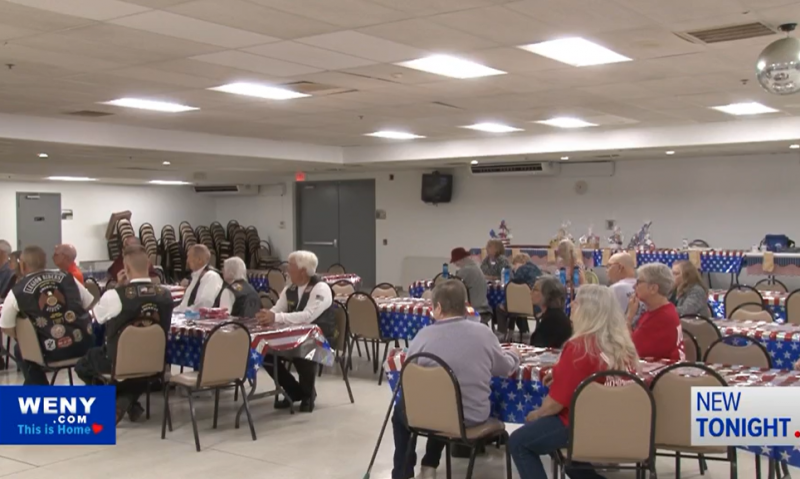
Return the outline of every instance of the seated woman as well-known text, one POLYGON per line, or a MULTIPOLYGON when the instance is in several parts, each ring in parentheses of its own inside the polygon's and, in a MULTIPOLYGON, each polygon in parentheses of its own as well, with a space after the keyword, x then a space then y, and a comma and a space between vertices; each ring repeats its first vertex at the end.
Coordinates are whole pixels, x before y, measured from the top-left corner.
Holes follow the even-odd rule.
POLYGON ((480 266, 482 271, 488 280, 502 279, 502 270, 505 268, 511 268, 508 259, 505 254, 505 248, 501 240, 496 239, 492 239, 487 242, 486 249, 487 255, 482 261, 480 266))
POLYGON ((661 263, 651 263, 641 266, 637 271, 637 282, 635 288, 635 295, 632 295, 627 314, 628 323, 631 324, 637 308, 633 306, 640 301, 645 304, 646 310, 641 316, 632 334, 633 341, 640 357, 645 358, 680 360, 685 359, 681 322, 675 306, 666 298, 673 286, 673 280, 672 273, 669 267, 661 263))
POLYGON ((542 311, 535 332, 531 335, 530 344, 536 347, 561 348, 572 334, 572 325, 570 319, 564 311, 566 290, 559 280, 551 276, 544 276, 537 280, 531 292, 531 299, 534 305, 539 307, 542 311))
POLYGON ((679 316, 690 315, 699 315, 706 316, 708 307, 708 290, 703 282, 699 271, 695 265, 687 260, 673 264, 672 272, 675 285, 672 292, 671 302, 675 305, 679 316))
POLYGON ((586 284, 585 267, 583 260, 583 254, 581 248, 575 244, 572 240, 564 238, 558 245, 556 252, 556 256, 562 260, 562 266, 566 272, 566 281, 565 285, 570 292, 574 295, 577 288, 586 284))
MULTIPOLYGON (((634 372, 638 364, 638 357, 622 312, 612 291, 605 286, 589 284, 580 288, 572 305, 573 336, 565 345, 557 363, 549 374, 544 378, 544 382, 550 389, 540 408, 527 415, 526 424, 511 434, 508 445, 510 453, 518 470, 520 479, 548 479, 540 458, 568 445, 569 437, 569 409, 575 390, 583 380, 595 373, 611 369, 634 372)), ((571 479, 603 478, 593 470, 568 468, 566 472, 571 479)), ((603 380, 609 385, 618 384, 620 378, 608 377, 603 380)))
MULTIPOLYGON (((510 282, 517 284, 526 284, 533 290, 536 282, 542 275, 541 270, 531 261, 531 257, 525 253, 520 253, 512 257, 511 264, 512 273, 510 282)), ((510 331, 514 331, 514 323, 509 324, 505 306, 501 304, 497 307, 496 318, 498 332, 505 334, 510 331)), ((522 318, 517 321, 521 333, 529 333, 528 321, 522 318)))

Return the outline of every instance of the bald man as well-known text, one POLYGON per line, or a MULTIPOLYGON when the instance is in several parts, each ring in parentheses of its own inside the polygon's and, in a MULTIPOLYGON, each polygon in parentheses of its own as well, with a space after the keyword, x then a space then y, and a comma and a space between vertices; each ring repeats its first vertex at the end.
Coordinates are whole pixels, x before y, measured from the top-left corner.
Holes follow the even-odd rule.
POLYGON ((222 278, 218 272, 209 266, 211 256, 207 247, 203 245, 194 245, 189 250, 187 254, 187 263, 190 270, 192 270, 190 283, 180 304, 176 311, 184 311, 190 308, 213 307, 218 296, 223 286, 223 282, 222 278))
POLYGON ((75 262, 77 255, 76 248, 70 244, 60 244, 55 247, 54 253, 52 258, 55 265, 63 272, 70 274, 82 285, 84 284, 84 277, 75 262))
MULTIPOLYGON (((18 280, 5 300, 0 318, 0 327, 4 333, 15 338, 17 317, 21 312, 32 321, 40 343, 45 362, 50 363, 82 357, 93 344, 91 320, 88 311, 95 298, 72 275, 56 270, 45 270, 46 262, 46 252, 38 246, 29 246, 24 249, 20 259, 20 268, 24 276, 18 280)), ((15 352, 17 358, 22 358, 20 364, 25 380, 25 385, 47 385, 50 384, 42 367, 38 364, 24 360, 17 345, 15 352)))
MULTIPOLYGON (((612 255, 607 264, 607 274, 611 285, 610 287, 614 293, 623 313, 626 313, 632 295, 634 295, 634 291, 636 284, 636 268, 634 259, 628 252, 621 252, 612 255)), ((638 320, 638 313, 634 320, 638 320)))

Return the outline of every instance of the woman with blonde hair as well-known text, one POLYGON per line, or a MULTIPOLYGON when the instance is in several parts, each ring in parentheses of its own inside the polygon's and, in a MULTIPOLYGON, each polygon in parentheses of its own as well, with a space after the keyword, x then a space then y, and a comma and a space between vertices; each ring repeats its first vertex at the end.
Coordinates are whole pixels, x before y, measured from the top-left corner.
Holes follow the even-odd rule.
POLYGON ((491 239, 487 242, 486 249, 486 255, 481 264, 481 269, 487 279, 501 279, 503 269, 511 267, 508 259, 505 255, 505 248, 501 240, 495 239, 491 239))
POLYGON ((574 295, 574 290, 580 286, 586 284, 585 269, 583 258, 583 253, 580 247, 575 244, 572 240, 565 238, 560 241, 557 247, 556 254, 562 261, 562 266, 566 272, 566 281, 565 286, 572 289, 574 295))
MULTIPOLYGON (((565 344, 557 363, 543 381, 550 389, 540 408, 528 414, 525 425, 516 430, 510 437, 508 447, 518 470, 520 479, 546 479, 547 475, 539 456, 550 454, 569 445, 569 407, 576 389, 583 381, 594 373, 609 370, 637 371, 639 359, 624 316, 613 292, 605 286, 588 284, 580 288, 572 307, 573 336, 565 344)), ((595 470, 568 468, 566 472, 571 479, 603 478, 595 470)), ((601 380, 606 386, 620 385, 625 382, 610 376, 601 380)))
POLYGON ((707 315, 708 288, 705 285, 698 269, 690 260, 673 263, 672 272, 675 284, 670 298, 671 302, 675 305, 679 316, 690 315, 707 315))

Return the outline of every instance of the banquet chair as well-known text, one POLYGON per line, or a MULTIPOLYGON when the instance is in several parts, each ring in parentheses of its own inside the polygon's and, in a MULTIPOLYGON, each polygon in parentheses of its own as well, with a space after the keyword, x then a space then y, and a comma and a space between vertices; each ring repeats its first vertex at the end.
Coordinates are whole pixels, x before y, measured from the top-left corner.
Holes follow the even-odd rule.
POLYGON ((432 295, 433 293, 432 289, 426 289, 422 294, 421 298, 424 299, 428 300, 432 300, 432 295))
POLYGON ((600 284, 600 281, 598 276, 595 272, 590 270, 586 270, 585 273, 587 284, 600 284))
POLYGON ((435 288, 437 285, 446 281, 452 277, 452 275, 446 276, 443 275, 443 273, 438 273, 434 278, 432 282, 432 287, 430 288, 435 288))
POLYGON ((278 292, 282 292, 286 285, 286 278, 284 274, 281 270, 274 268, 269 268, 267 271, 267 281, 269 288, 274 290, 278 292))
POLYGON ((715 446, 691 446, 691 400, 693 387, 712 387, 727 386, 725 380, 715 371, 706 365, 698 364, 677 363, 664 368, 655 376, 650 385, 657 411, 655 431, 655 448, 669 453, 657 453, 657 456, 675 457, 675 478, 681 478, 681 458, 700 460, 702 475, 706 460, 730 462, 730 479, 737 479, 737 455, 735 447, 715 446), (685 375, 687 369, 693 369, 699 374, 685 375), (718 456, 707 456, 712 453, 718 456))
POLYGON ((706 301, 705 306, 704 317, 709 318, 713 318, 714 316, 713 309, 710 304, 706 301))
POLYGON ((567 468, 587 468, 596 469, 609 466, 615 469, 633 469, 637 471, 636 477, 643 477, 645 471, 649 470, 651 479, 656 478, 655 463, 655 428, 656 410, 653 395, 641 379, 626 371, 610 370, 592 374, 578 386, 573 396, 570 407, 569 442, 567 448, 556 451, 554 455, 554 471, 561 471, 560 478, 565 479, 567 468), (610 376, 630 382, 622 386, 606 386, 596 381, 610 376), (574 461, 598 464, 574 466, 574 461))
POLYGON ((699 350, 698 360, 702 360, 709 347, 717 340, 722 337, 720 332, 716 325, 709 319, 705 317, 696 315, 685 315, 680 318, 681 322, 682 330, 691 334, 697 342, 699 350))
MULTIPOLYGON (((472 477, 477 452, 485 444, 499 438, 507 443, 508 435, 504 423, 495 418, 490 418, 483 424, 472 427, 465 427, 460 385, 451 368, 439 357, 429 353, 419 353, 406 358, 400 374, 400 386, 403 392, 402 399, 405 412, 405 422, 411 434, 410 445, 420 436, 441 441, 446 444, 445 456, 447 477, 451 477, 451 446, 456 445, 466 446, 471 451, 466 475, 467 479, 472 477), (423 358, 436 366, 428 367, 420 365, 416 361, 423 358)), ((511 479, 512 469, 509 448, 506 446, 506 478, 511 479)), ((409 447, 405 462, 410 462, 413 448, 409 447)))
POLYGON ((275 302, 269 293, 263 292, 259 292, 258 294, 260 298, 261 304, 262 309, 268 310, 275 306, 275 302))
MULTIPOLYGON (((330 345, 334 353, 334 361, 340 366, 351 403, 354 403, 354 398, 349 381, 347 359, 348 338, 350 337, 349 320, 348 312, 346 306, 342 303, 338 301, 334 301, 335 327, 334 334, 334 338, 330 345)), ((320 376, 322 372, 322 367, 320 367, 320 376)))
POLYGON ((327 273, 330 274, 346 274, 346 271, 344 266, 338 263, 335 263, 328 268, 327 273))
POLYGON ((739 334, 735 334, 720 338, 711 345, 705 355, 704 360, 705 364, 711 364, 734 365, 754 368, 771 369, 772 365, 771 357, 765 346, 756 340, 747 336, 739 334), (746 343, 743 347, 733 344, 738 341, 742 341, 746 343))
POLYGON ((152 381, 159 380, 163 382, 165 374, 167 335, 159 324, 153 324, 152 319, 143 317, 136 320, 123 328, 119 336, 116 355, 112 362, 112 369, 110 374, 104 374, 100 377, 108 386, 127 380, 146 381, 146 418, 150 419, 150 389, 152 381))
POLYGON ((382 298, 393 298, 400 297, 394 285, 390 283, 380 283, 373 288, 370 294, 373 298, 377 299, 382 298))
POLYGON ((95 279, 90 277, 85 279, 84 284, 86 288, 93 296, 94 300, 90 306, 89 309, 93 308, 97 303, 102 295, 101 289, 95 279))
POLYGON ((800 325, 800 289, 798 289, 789 294, 785 301, 786 315, 786 319, 787 323, 791 324, 800 325))
POLYGON ((467 303, 471 303, 470 294, 469 290, 463 280, 463 279, 455 275, 451 275, 448 279, 449 280, 454 280, 458 282, 464 289, 465 294, 467 299, 467 303))
POLYGON ((788 289, 786 285, 782 282, 774 278, 765 278, 759 281, 755 284, 755 288, 759 291, 769 292, 784 293, 788 293, 788 289))
POLYGON ((62 370, 66 369, 68 373, 69 384, 74 385, 73 381, 72 370, 77 363, 81 358, 73 358, 65 360, 53 362, 46 362, 41 347, 36 330, 30 319, 20 313, 16 320, 16 340, 19 347, 22 358, 26 361, 32 362, 42 367, 45 373, 52 372, 53 374, 50 381, 50 385, 54 384, 58 374, 62 370))
POLYGON ((340 280, 331 285, 331 288, 334 296, 349 296, 356 292, 355 288, 351 282, 347 280, 340 280))
POLYGON ((348 367, 352 367, 352 353, 354 344, 360 340, 364 340, 366 349, 368 344, 372 345, 373 370, 376 374, 380 370, 378 385, 382 384, 384 364, 388 355, 389 343, 394 342, 395 338, 385 338, 380 331, 380 312, 375 300, 368 294, 361 292, 355 292, 348 297, 346 304, 350 324, 351 342, 348 352, 348 367), (379 358, 380 344, 385 347, 383 358, 379 365, 379 358))
POLYGON ((282 273, 287 274, 288 272, 288 262, 286 261, 282 261, 278 266, 278 268, 282 273))
POLYGON ((752 287, 741 285, 735 285, 728 290, 724 298, 724 309, 726 317, 740 305, 747 303, 752 303, 763 304, 763 298, 759 291, 752 287))
MULTIPOLYGON (((511 324, 519 320, 528 322, 531 318, 535 318, 533 304, 531 300, 531 290, 528 284, 524 283, 516 283, 508 282, 505 287, 505 306, 507 314, 509 329, 511 324)), ((522 332, 520 332, 520 341, 522 338, 522 332)))
POLYGON ((698 342, 694 335, 690 332, 682 329, 683 341, 685 356, 685 361, 690 362, 697 362, 701 360, 702 356, 698 342))
POLYGON ((774 322, 773 314, 761 303, 742 303, 733 310, 728 319, 736 321, 757 321, 774 322))
MULTIPOLYGON (((194 396, 201 392, 213 390, 215 394, 213 423, 212 427, 216 430, 219 405, 219 389, 234 387, 241 392, 245 410, 249 423, 252 439, 257 440, 244 385, 246 378, 251 339, 248 329, 242 324, 231 321, 227 321, 216 326, 211 330, 204 343, 201 355, 199 370, 185 373, 170 377, 169 383, 183 389, 187 392, 195 442, 196 450, 201 451, 194 404, 194 396)), ((169 407, 169 387, 164 387, 164 416, 162 424, 162 439, 165 439, 167 420, 172 433, 172 425, 169 407)))

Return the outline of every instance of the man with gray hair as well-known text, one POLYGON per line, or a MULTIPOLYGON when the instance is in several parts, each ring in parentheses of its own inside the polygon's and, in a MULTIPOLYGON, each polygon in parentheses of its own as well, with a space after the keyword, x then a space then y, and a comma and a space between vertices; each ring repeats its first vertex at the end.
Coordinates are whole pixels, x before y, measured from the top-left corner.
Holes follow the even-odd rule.
POLYGON ((673 287, 674 281, 670 267, 660 263, 650 263, 638 268, 634 297, 632 295, 628 308, 627 318, 630 325, 636 312, 636 305, 640 300, 645 306, 647 311, 642 314, 636 327, 632 333, 632 338, 637 350, 638 355, 642 358, 681 360, 685 359, 681 322, 675 306, 667 299, 673 287))
POLYGON ((187 254, 187 264, 191 272, 191 280, 180 304, 176 311, 185 311, 190 308, 213 307, 223 286, 223 281, 219 273, 209 265, 211 256, 208 249, 205 245, 199 244, 191 247, 187 254))
POLYGON ((63 272, 70 274, 82 285, 84 284, 84 278, 82 273, 75 262, 77 257, 77 251, 74 245, 68 244, 60 244, 55 247, 52 259, 57 268, 63 272))
POLYGON ((231 316, 243 318, 254 318, 261 308, 261 303, 259 294, 248 281, 246 265, 241 258, 234 256, 224 261, 223 268, 223 278, 225 282, 215 303, 215 306, 227 309, 231 316))
MULTIPOLYGON (((412 341, 406 357, 425 352, 438 356, 451 368, 460 386, 465 426, 470 427, 478 426, 489 420, 491 411, 490 397, 492 376, 506 377, 518 368, 520 363, 519 352, 514 346, 504 351, 491 329, 467 317, 466 296, 464 287, 456 280, 449 280, 434 287, 432 299, 434 323, 420 331, 412 341)), ((416 463, 415 444, 409 444, 411 433, 406 426, 404 409, 401 400, 396 406, 392 421, 395 447, 392 479, 408 479, 415 477, 413 469, 416 463), (411 445, 411 462, 406 464, 406 454, 411 445)), ((422 470, 418 478, 434 478, 445 444, 439 441, 428 439, 426 453, 422 460, 422 470)), ((422 357, 418 364, 433 368, 439 364, 422 357)))
MULTIPOLYGON (((620 306, 623 313, 627 314, 631 297, 635 295, 634 289, 636 284, 636 268, 633 256, 627 252, 621 252, 615 254, 610 257, 606 268, 611 290, 614 294, 620 306)), ((634 305, 636 311, 631 322, 635 326, 638 322, 639 318, 644 310, 644 306, 637 301, 634 305)))
POLYGON ((16 279, 15 273, 9 261, 12 250, 10 243, 5 240, 0 240, 0 298, 4 298, 8 294, 16 279))

